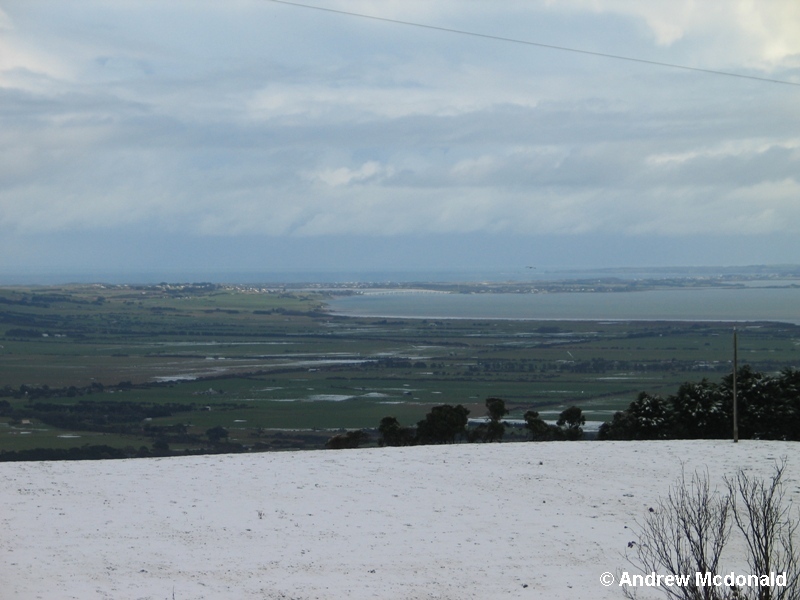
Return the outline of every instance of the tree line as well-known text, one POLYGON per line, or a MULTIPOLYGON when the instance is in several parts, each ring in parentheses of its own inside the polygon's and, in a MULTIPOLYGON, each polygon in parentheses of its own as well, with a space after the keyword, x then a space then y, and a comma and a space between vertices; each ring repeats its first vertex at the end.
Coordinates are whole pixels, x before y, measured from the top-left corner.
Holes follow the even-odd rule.
MULTIPOLYGON (((450 444, 462 442, 475 443, 499 442, 503 440, 508 424, 503 419, 509 412, 502 398, 490 397, 485 402, 487 412, 484 420, 470 427, 469 418, 470 410, 460 404, 454 406, 447 404, 432 407, 425 417, 413 427, 401 425, 395 416, 384 417, 378 427, 378 446, 400 446, 450 444)), ((573 406, 562 411, 556 424, 546 423, 537 412, 532 410, 525 412, 524 420, 529 439, 535 441, 577 440, 582 438, 585 418, 580 408, 573 406)), ((369 435, 361 429, 335 435, 325 445, 333 449, 356 448, 369 441, 369 435)))
MULTIPOLYGON (((608 440, 697 439, 721 439, 731 437, 733 422, 733 375, 729 374, 718 383, 704 379, 697 383, 684 382, 675 393, 667 397, 641 392, 625 411, 616 412, 611 422, 604 423, 600 428, 598 438, 608 440)), ((744 366, 738 370, 736 379, 738 424, 739 436, 746 439, 800 440, 800 371, 786 368, 778 375, 770 375, 755 371, 749 366, 744 366)))
MULTIPOLYGON (((698 382, 684 382, 676 393, 665 397, 643 391, 625 410, 616 413, 611 421, 600 426, 597 438, 601 440, 714 439, 730 438, 732 433, 733 379, 732 373, 716 383, 705 378, 698 382)), ((749 366, 744 366, 737 371, 737 400, 739 436, 745 439, 800 440, 800 370, 786 369, 776 376, 756 371, 749 366)), ((393 416, 384 417, 378 427, 378 445, 383 446, 403 446, 471 442, 498 442, 503 440, 508 424, 502 420, 509 412, 501 398, 488 398, 485 402, 487 410, 485 421, 469 427, 469 410, 461 404, 434 406, 426 416, 414 426, 404 426, 393 416)), ((585 418, 580 407, 572 406, 561 412, 555 424, 545 422, 537 411, 529 410, 524 415, 524 425, 531 441, 579 440, 584 437, 585 418)), ((370 440, 365 431, 357 430, 334 436, 326 446, 330 448, 356 448, 370 440)))

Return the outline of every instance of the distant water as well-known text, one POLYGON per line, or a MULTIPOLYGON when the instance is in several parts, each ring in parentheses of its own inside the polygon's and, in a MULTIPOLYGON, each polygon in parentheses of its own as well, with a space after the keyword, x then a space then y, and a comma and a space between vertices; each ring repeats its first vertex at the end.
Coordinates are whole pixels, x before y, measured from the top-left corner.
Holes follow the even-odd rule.
POLYGON ((688 321, 776 321, 800 324, 800 288, 765 288, 753 287, 743 289, 687 288, 633 292, 518 294, 370 293, 336 299, 329 302, 329 308, 335 313, 345 315, 420 318, 528 319, 555 320, 665 320, 688 321))
POLYGON ((773 284, 779 276, 790 277, 795 284, 800 274, 800 265, 776 266, 610 268, 597 269, 513 268, 450 270, 366 271, 335 270, 319 271, 313 270, 247 271, 232 269, 215 271, 206 269, 198 270, 167 269, 156 271, 105 271, 100 269, 91 271, 35 270, 29 269, 0 271, 0 285, 58 285, 76 283, 141 284, 202 282, 235 284, 305 283, 474 282, 511 282, 595 280, 601 278, 614 278, 627 281, 683 278, 743 276, 747 279, 758 275, 767 276, 767 284, 773 284))

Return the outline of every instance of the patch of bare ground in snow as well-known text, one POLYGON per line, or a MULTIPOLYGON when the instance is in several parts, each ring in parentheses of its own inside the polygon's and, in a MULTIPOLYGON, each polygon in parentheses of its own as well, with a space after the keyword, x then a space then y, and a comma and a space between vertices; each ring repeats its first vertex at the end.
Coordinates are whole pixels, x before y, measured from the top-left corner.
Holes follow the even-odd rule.
POLYGON ((800 455, 794 443, 747 441, 673 441, 669 442, 578 442, 441 446, 77 462, 0 463, 0 543, 2 596, 19 600, 117 599, 170 600, 174 591, 175 600, 262 599, 486 600, 495 598, 606 599, 622 597, 619 588, 600 585, 600 574, 628 567, 622 555, 633 537, 631 529, 672 485, 682 470, 707 469, 714 483, 742 468, 767 477, 781 456, 789 460, 784 480, 789 498, 797 498, 800 455))

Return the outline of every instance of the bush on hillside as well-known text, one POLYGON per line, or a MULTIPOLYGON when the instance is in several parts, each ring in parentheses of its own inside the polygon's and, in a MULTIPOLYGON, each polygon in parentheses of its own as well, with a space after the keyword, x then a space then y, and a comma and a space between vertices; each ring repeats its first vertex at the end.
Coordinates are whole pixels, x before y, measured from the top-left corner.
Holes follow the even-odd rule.
MULTIPOLYGON (((785 496, 783 482, 785 462, 777 465, 771 478, 764 480, 740 470, 734 478, 725 478, 725 490, 719 491, 711 488, 708 473, 695 473, 689 481, 684 474, 670 490, 668 497, 649 509, 643 522, 638 524, 638 538, 628 544, 627 560, 643 577, 654 573, 688 578, 680 585, 656 585, 666 598, 677 600, 721 600, 732 598, 743 600, 792 600, 800 597, 800 550, 796 546, 796 531, 800 523, 797 512, 785 496), (746 583, 734 581, 732 586, 712 584, 721 581, 733 571, 722 563, 729 559, 737 565, 748 565, 749 573, 745 575, 739 570, 736 575, 751 576, 746 583), (774 586, 768 575, 786 573, 786 581, 774 586), (737 543, 730 544, 732 535, 738 537, 737 543)), ((637 599, 637 582, 628 574, 628 580, 619 579, 626 598, 637 599)))

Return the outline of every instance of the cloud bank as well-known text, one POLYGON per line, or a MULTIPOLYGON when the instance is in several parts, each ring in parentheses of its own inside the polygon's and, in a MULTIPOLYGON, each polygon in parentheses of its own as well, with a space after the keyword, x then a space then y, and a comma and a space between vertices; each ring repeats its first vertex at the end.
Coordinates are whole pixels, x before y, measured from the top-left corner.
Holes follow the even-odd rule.
MULTIPOLYGON (((752 262, 759 262, 762 237, 800 234, 800 129, 797 118, 799 87, 666 68, 484 39, 262 1, 141 3, 84 0, 74 3, 16 3, 0 12, 0 229, 9 244, 39 245, 41 236, 120 234, 177 241, 170 247, 189 264, 192 250, 179 239, 224 237, 235 245, 248 235, 268 240, 302 238, 310 244, 350 236, 421 236, 432 252, 443 235, 565 236, 580 246, 584 236, 617 236, 637 242, 648 236, 702 239, 729 236, 752 239, 752 262)), ((713 3, 586 0, 492 3, 367 2, 314 0, 317 6, 586 50, 800 83, 800 9, 794 1, 713 3)), ((29 255, 16 251, 0 262, 0 270, 26 263, 29 255)), ((48 262, 43 245, 36 260, 48 262)), ((800 261, 799 251, 784 262, 800 261)))

